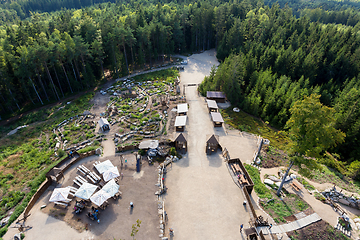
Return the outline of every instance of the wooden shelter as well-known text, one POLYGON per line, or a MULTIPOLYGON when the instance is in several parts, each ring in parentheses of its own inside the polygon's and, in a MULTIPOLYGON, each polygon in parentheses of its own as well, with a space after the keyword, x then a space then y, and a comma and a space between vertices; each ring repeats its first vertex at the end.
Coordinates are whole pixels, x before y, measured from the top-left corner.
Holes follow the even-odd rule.
POLYGON ((208 134, 207 139, 208 139, 206 143, 206 153, 208 154, 212 154, 212 153, 217 151, 219 147, 220 148, 221 148, 219 142, 219 137, 220 136, 212 134, 214 135, 209 136, 208 134))
POLYGON ((216 101, 208 99, 206 100, 207 102, 207 106, 210 113, 213 112, 218 112, 218 106, 216 102, 216 101))
POLYGON ((180 133, 175 140, 175 142, 174 140, 176 150, 181 151, 187 152, 187 139, 186 141, 185 137, 183 133, 180 133))
POLYGON ((63 172, 61 168, 60 168, 55 167, 51 169, 46 175, 47 178, 53 180, 55 180, 57 182, 59 179, 64 178, 63 172))
POLYGON ((110 130, 110 125, 108 121, 106 121, 108 120, 104 118, 100 118, 100 120, 98 122, 100 126, 100 128, 104 131, 110 130))
POLYGON ((186 124, 187 118, 187 116, 177 116, 175 120, 175 125, 176 131, 179 131, 183 132, 186 124))
POLYGON ((224 122, 224 121, 220 113, 218 112, 211 112, 211 118, 213 122, 215 128, 216 127, 222 127, 222 125, 224 122))
POLYGON ((188 104, 186 103, 181 103, 183 104, 178 104, 177 107, 177 112, 179 116, 183 115, 187 115, 188 109, 188 104))
POLYGON ((219 103, 224 103, 226 99, 226 97, 224 93, 223 92, 213 91, 207 91, 207 99, 214 100, 219 103))

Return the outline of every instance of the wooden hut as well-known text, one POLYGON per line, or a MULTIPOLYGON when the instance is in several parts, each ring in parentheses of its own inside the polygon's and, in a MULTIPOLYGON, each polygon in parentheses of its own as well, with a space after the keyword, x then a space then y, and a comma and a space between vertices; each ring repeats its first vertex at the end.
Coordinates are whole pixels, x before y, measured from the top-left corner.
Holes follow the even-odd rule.
POLYGON ((210 113, 213 112, 218 112, 218 106, 216 102, 216 101, 208 99, 206 100, 207 102, 207 106, 210 113))
POLYGON ((100 128, 104 131, 110 130, 110 125, 108 121, 106 121, 108 120, 104 118, 100 118, 100 120, 98 122, 100 126, 100 128))
POLYGON ((206 153, 209 154, 213 154, 211 153, 216 152, 220 145, 219 144, 219 137, 220 136, 212 134, 214 135, 212 135, 207 137, 208 141, 207 139, 206 146, 206 153))
POLYGON ((183 104, 178 104, 177 107, 177 112, 178 116, 185 115, 187 115, 188 109, 188 104, 186 103, 181 103, 183 104))
POLYGON ((186 141, 185 137, 183 133, 180 133, 175 140, 175 142, 174 140, 176 150, 181 151, 187 152, 187 139, 186 141))
POLYGON ((224 121, 220 113, 218 112, 211 112, 211 118, 213 122, 215 128, 216 127, 222 127, 222 125, 224 122, 224 121))
POLYGON ((186 124, 187 118, 187 116, 177 116, 175 120, 175 125, 176 131, 179 131, 183 132, 186 124))
POLYGON ((226 99, 226 97, 224 93, 223 92, 213 91, 207 91, 207 99, 214 100, 219 103, 224 103, 226 99))

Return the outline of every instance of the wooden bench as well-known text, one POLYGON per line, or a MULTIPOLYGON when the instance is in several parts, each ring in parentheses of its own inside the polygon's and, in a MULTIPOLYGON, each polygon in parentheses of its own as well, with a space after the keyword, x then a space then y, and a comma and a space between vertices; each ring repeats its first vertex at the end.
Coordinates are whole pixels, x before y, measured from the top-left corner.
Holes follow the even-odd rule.
POLYGON ((82 183, 80 182, 76 179, 74 179, 73 182, 80 187, 82 186, 82 183))
POLYGON ((235 164, 235 168, 237 172, 241 172, 241 169, 239 165, 237 164, 235 164))
POLYGON ((92 175, 87 175, 87 178, 94 184, 97 182, 90 176, 92 175))
POLYGON ((85 176, 86 174, 81 168, 77 168, 77 170, 85 176))
POLYGON ((292 181, 290 185, 297 191, 300 191, 302 187, 294 181, 292 181))
POLYGON ((243 184, 248 184, 247 178, 246 180, 244 176, 244 175, 241 174, 240 177, 240 182, 243 184))

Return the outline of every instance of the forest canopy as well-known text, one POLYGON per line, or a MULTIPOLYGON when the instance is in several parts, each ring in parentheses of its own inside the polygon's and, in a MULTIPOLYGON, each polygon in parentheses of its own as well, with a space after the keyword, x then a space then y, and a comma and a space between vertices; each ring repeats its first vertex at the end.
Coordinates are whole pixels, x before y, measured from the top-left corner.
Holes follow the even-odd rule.
POLYGON ((215 90, 225 91, 232 104, 240 107, 245 111, 261 118, 278 128, 283 128, 290 116, 289 109, 296 101, 312 94, 320 94, 322 103, 336 110, 336 127, 346 133, 345 142, 332 151, 337 152, 342 159, 351 162, 357 160, 360 150, 355 147, 360 134, 359 90, 359 62, 360 58, 359 39, 360 18, 357 1, 337 2, 325 1, 295 1, 290 5, 268 1, 213 0, 209 1, 117 1, 111 2, 93 1, 45 1, 24 0, 16 2, 8 1, 0 2, 0 20, 2 24, 0 28, 0 116, 4 118, 59 100, 75 93, 87 90, 101 83, 107 74, 114 78, 125 76, 136 69, 148 68, 172 54, 197 52, 212 48, 217 48, 217 57, 222 63, 218 68, 213 70, 200 87, 200 91, 215 90))

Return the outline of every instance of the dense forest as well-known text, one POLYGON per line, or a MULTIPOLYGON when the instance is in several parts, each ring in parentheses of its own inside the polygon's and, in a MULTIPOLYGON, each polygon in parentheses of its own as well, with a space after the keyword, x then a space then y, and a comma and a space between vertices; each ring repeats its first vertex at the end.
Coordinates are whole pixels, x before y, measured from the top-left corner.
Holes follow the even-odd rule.
POLYGON ((290 116, 289 109, 295 101, 313 93, 320 94, 322 103, 336 109, 337 127, 346 133, 346 142, 332 150, 349 163, 358 159, 360 151, 355 144, 360 135, 359 86, 359 65, 360 55, 359 42, 360 16, 357 1, 336 2, 326 1, 293 1, 288 4, 284 2, 236 0, 188 1, 121 1, 107 2, 90 0, 68 1, 45 1, 23 0, 19 1, 4 1, 0 3, 0 97, 0 113, 3 118, 62 99, 67 96, 96 86, 109 74, 114 78, 125 76, 136 69, 148 67, 165 60, 170 54, 197 52, 212 48, 217 48, 217 57, 222 63, 218 68, 213 70, 200 87, 200 91, 213 90, 224 90, 233 104, 279 128, 283 128, 290 116))
MULTIPOLYGON (((210 89, 224 91, 231 102, 247 112, 260 117, 274 126, 282 129, 290 116, 289 110, 294 102, 313 93, 320 94, 322 103, 335 108, 336 112, 336 127, 346 133, 346 142, 332 150, 338 153, 342 159, 349 163, 358 159, 360 151, 356 144, 357 140, 360 136, 360 128, 359 95, 360 91, 359 80, 360 41, 359 30, 359 21, 348 24, 349 20, 344 21, 340 24, 328 23, 336 20, 319 20, 332 13, 324 12, 324 16, 320 15, 312 22, 312 12, 317 10, 307 10, 309 14, 299 18, 294 17, 290 8, 282 9, 275 5, 271 7, 258 7, 249 11, 244 20, 239 19, 235 20, 231 28, 225 32, 224 36, 217 49, 217 58, 224 62, 206 78, 200 87, 202 93, 210 89)), ((352 10, 346 10, 341 13, 344 13, 352 10)))

